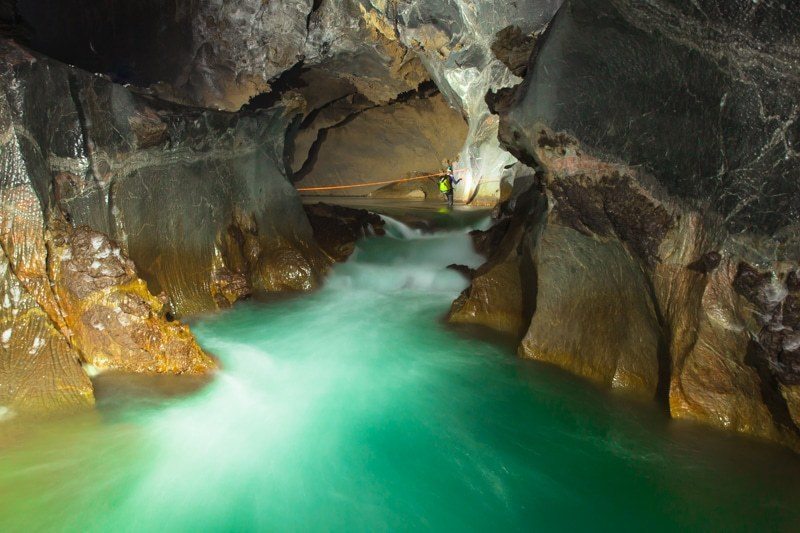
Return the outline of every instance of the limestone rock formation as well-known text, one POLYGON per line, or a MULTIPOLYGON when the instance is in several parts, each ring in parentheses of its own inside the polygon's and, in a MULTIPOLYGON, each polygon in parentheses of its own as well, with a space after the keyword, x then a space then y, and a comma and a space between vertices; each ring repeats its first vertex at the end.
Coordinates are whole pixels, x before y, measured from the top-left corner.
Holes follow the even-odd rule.
POLYGON ((48 209, 57 209, 75 226, 85 225, 110 236, 135 263, 139 273, 154 293, 166 293, 171 314, 184 315, 217 308, 218 303, 212 294, 216 268, 226 268, 245 277, 250 286, 277 291, 286 286, 306 290, 316 286, 324 264, 294 189, 285 177, 283 134, 291 118, 280 106, 272 111, 238 115, 182 107, 142 95, 95 76, 28 53, 6 43, 3 56, 5 100, 15 106, 13 118, 16 129, 29 133, 21 144, 17 173, 25 172, 39 197, 40 223, 48 209), (237 251, 223 244, 229 233, 238 229, 253 237, 239 246, 247 245, 248 263, 234 266, 237 251), (292 254, 298 268, 286 269, 285 258, 292 254))
POLYGON ((694 208, 716 210, 734 231, 757 229, 771 235, 800 220, 800 164, 798 150, 798 96, 800 88, 800 47, 797 42, 800 7, 796 2, 765 2, 735 4, 713 0, 687 3, 679 0, 613 1, 568 0, 537 44, 525 81, 503 123, 503 137, 513 152, 515 146, 531 145, 539 122, 557 131, 568 131, 587 147, 634 166, 642 165, 667 191, 689 201, 694 208))
POLYGON ((377 214, 361 209, 356 209, 321 203, 306 205, 305 209, 314 232, 315 239, 332 260, 339 261, 344 261, 354 252, 356 240, 371 235, 385 236, 384 221, 377 214))
POLYGON ((0 45, 0 126, 4 132, 0 164, 0 240, 3 268, 0 399, 3 409, 15 412, 63 410, 92 403, 92 386, 81 365, 90 365, 98 370, 155 373, 207 373, 217 365, 198 347, 188 328, 173 317, 217 308, 253 291, 310 290, 330 263, 314 242, 312 231, 296 193, 286 177, 282 139, 294 112, 280 105, 271 111, 239 115, 188 108, 160 101, 35 54, 5 40, 0 45))
POLYGON ((471 287, 454 303, 450 321, 476 323, 512 334, 519 323, 528 324, 526 332, 518 334, 520 355, 552 363, 604 385, 663 399, 675 418, 686 418, 800 447, 800 430, 797 425, 796 379, 800 353, 795 342, 794 291, 798 261, 761 262, 767 269, 753 268, 753 240, 729 234, 719 216, 694 212, 681 200, 664 193, 652 177, 630 167, 591 157, 573 138, 541 128, 528 152, 546 171, 527 194, 541 199, 532 202, 516 196, 511 216, 496 226, 501 238, 489 236, 490 261, 478 270, 471 287), (509 307, 509 295, 521 291, 522 304, 509 307), (501 286, 487 292, 482 274, 501 286), (504 267, 517 275, 498 276, 504 267))
POLYGON ((509 69, 509 65, 520 73, 518 58, 531 50, 533 37, 544 29, 563 0, 529 0, 514 2, 472 2, 468 1, 436 2, 429 0, 414 0, 400 3, 371 2, 367 10, 382 18, 397 29, 399 40, 418 56, 449 103, 456 108, 467 118, 469 127, 467 138, 461 151, 459 164, 466 178, 462 190, 463 199, 495 202, 499 196, 502 182, 513 181, 516 160, 499 147, 497 139, 498 119, 490 113, 484 98, 488 91, 516 85, 522 80, 509 69))
MULTIPOLYGON (((506 286, 512 292, 527 279, 530 320, 523 312, 522 321, 531 325, 521 343, 520 354, 541 358, 597 381, 651 393, 657 376, 657 393, 672 415, 784 443, 800 450, 796 370, 800 364, 795 307, 800 234, 798 160, 793 132, 797 125, 799 70, 795 5, 768 3, 724 7, 716 2, 683 3, 669 0, 647 2, 568 0, 537 43, 523 85, 486 96, 501 120, 500 141, 517 159, 544 171, 532 189, 547 199, 540 207, 517 205, 498 229, 524 223, 526 236, 512 258, 523 280, 506 286), (613 380, 616 360, 636 352, 634 380, 613 380), (617 343, 609 353, 599 349, 622 336, 640 345, 632 351, 617 343), (589 347, 575 340, 595 330, 589 347), (548 346, 563 348, 548 357, 548 346), (583 317, 592 309, 593 324, 583 317)), ((504 298, 477 295, 475 282, 455 307, 484 306, 482 323, 497 328, 487 316, 502 316, 507 306, 504 298)))
POLYGON ((176 321, 168 322, 165 318, 164 303, 150 293, 145 282, 137 276, 135 266, 107 236, 85 227, 73 228, 66 224, 51 223, 48 232, 48 273, 65 326, 63 330, 70 342, 80 353, 85 362, 98 370, 119 370, 128 372, 147 373, 203 374, 215 368, 215 363, 199 348, 188 328, 176 321))
MULTIPOLYGON (((673 415, 800 447, 800 151, 800 69, 796 2, 522 0, 515 2, 407 0, 173 1, 139 3, 17 0, 0 4, 0 30, 60 58, 106 74, 93 76, 3 41, 0 45, 2 172, 0 179, 1 360, 0 405, 69 407, 91 403, 91 385, 80 364, 129 370, 203 372, 212 366, 173 317, 225 307, 252 293, 313 290, 331 261, 347 258, 356 237, 380 225, 365 214, 309 205, 306 217, 292 183, 307 187, 387 180, 432 172, 459 151, 463 200, 497 205, 498 225, 474 238, 487 263, 469 274, 471 285, 452 305, 450 321, 487 326, 519 340, 519 354, 561 366, 600 384, 660 399, 673 415), (112 80, 149 88, 131 89, 112 80)), ((358 193, 385 197, 437 197, 434 180, 359 189, 358 193)))
MULTIPOLYGON (((516 160, 497 145, 497 122, 484 101, 485 92, 519 84, 537 36, 545 27, 563 0, 528 0, 512 3, 418 0, 406 2, 378 2, 367 0, 295 0, 269 3, 258 0, 166 2, 144 1, 133 5, 104 1, 88 4, 74 0, 44 3, 32 0, 17 0, 18 19, 12 31, 30 25, 30 44, 38 50, 90 70, 108 73, 117 80, 150 87, 153 94, 174 101, 233 111, 248 103, 268 107, 290 90, 306 101, 306 119, 314 121, 314 114, 337 102, 341 108, 354 99, 347 114, 359 113, 365 103, 380 107, 432 80, 441 91, 449 106, 469 122, 465 133, 453 130, 445 140, 432 129, 427 136, 460 144, 460 149, 448 150, 444 157, 454 159, 460 151, 460 166, 466 178, 461 194, 464 200, 493 203, 504 185, 514 180, 516 160)), ((312 126, 312 141, 325 125, 312 126)), ((403 168, 404 173, 425 168, 403 168)))
POLYGON ((15 274, 4 251, 0 251, 0 270, 2 277, 0 284, 3 302, 0 320, 0 422, 23 412, 38 414, 73 410, 94 405, 92 383, 82 368, 79 354, 69 343, 57 326, 15 274))

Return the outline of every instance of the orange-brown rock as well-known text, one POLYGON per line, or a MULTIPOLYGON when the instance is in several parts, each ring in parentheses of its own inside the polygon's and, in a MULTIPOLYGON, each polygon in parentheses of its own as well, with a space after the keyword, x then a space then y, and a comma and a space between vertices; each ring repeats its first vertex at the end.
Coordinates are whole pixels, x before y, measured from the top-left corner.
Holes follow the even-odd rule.
POLYGON ((34 298, 16 277, 2 248, 0 248, 0 292, 2 299, 0 310, 0 421, 19 414, 41 414, 85 408, 94 404, 92 384, 82 368, 79 356, 34 298))
POLYGON ((263 250, 259 256, 255 271, 258 275, 253 281, 256 289, 271 293, 288 291, 292 292, 309 291, 318 287, 320 282, 316 274, 317 270, 307 258, 294 246, 285 240, 280 238, 274 240, 263 250))
MULTIPOLYGON (((721 427, 776 440, 781 436, 761 393, 762 382, 757 372, 745 362, 749 343, 747 305, 731 288, 736 266, 726 262, 712 272, 702 284, 685 287, 686 279, 674 279, 670 286, 675 291, 682 291, 686 295, 681 312, 694 314, 693 320, 675 324, 671 335, 689 349, 679 351, 678 342, 673 342, 673 363, 669 391, 670 412, 673 417, 697 420, 721 427)), ((701 275, 689 272, 686 276, 696 277, 701 275)))
POLYGON ((795 425, 800 427, 800 386, 796 385, 785 385, 781 384, 781 392, 786 402, 789 413, 795 425))
POLYGON ((504 261, 493 265, 485 271, 475 273, 470 286, 453 303, 448 318, 451 323, 468 324, 485 326, 501 333, 518 336, 523 327, 523 301, 518 257, 511 257, 504 261))
MULTIPOLYGON (((324 129, 313 123, 298 133, 296 156, 293 166, 298 187, 334 186, 373 182, 383 182, 443 171, 446 159, 455 159, 467 134, 467 126, 460 114, 449 106, 441 93, 427 97, 421 94, 406 100, 369 108, 339 117, 335 123, 324 122, 324 129)), ((381 189, 378 195, 385 197, 405 197, 414 190, 438 200, 435 179, 427 183, 420 181, 409 182, 409 185, 382 189, 382 184, 346 189, 319 191, 308 191, 303 194, 342 195, 368 195, 381 189)), ((327 116, 321 113, 316 120, 320 121, 327 116)))
POLYGON ((472 274, 470 286, 454 301, 447 319, 452 323, 479 325, 520 339, 527 328, 525 307, 526 299, 523 288, 522 261, 520 246, 525 230, 525 220, 521 217, 515 217, 498 224, 487 232, 474 232, 473 237, 476 250, 489 256, 487 261, 472 274))
POLYGON ((166 321, 164 303, 150 293, 145 282, 138 277, 134 265, 107 236, 85 227, 74 228, 53 222, 50 229, 49 250, 49 272, 66 325, 66 334, 72 344, 78 348, 84 361, 98 369, 145 373, 204 374, 216 368, 214 361, 199 348, 188 327, 176 321, 166 321))
POLYGON ((223 234, 219 236, 213 263, 213 276, 211 290, 220 304, 224 307, 241 298, 256 292, 276 293, 285 291, 294 292, 311 290, 319 286, 321 274, 327 270, 330 262, 318 248, 316 242, 305 242, 296 235, 290 239, 275 231, 264 231, 254 216, 235 209, 232 220, 223 234))
POLYGON ((594 236, 587 236, 571 228, 548 222, 530 252, 535 273, 536 305, 530 327, 518 350, 522 356, 554 364, 603 385, 653 397, 658 383, 660 330, 653 302, 650 298, 646 278, 620 242, 616 240, 603 241, 594 236))
MULTIPOLYGON (((714 212, 700 213, 663 192, 651 177, 640 171, 587 154, 574 138, 538 125, 528 151, 545 172, 539 186, 547 202, 510 209, 504 204, 497 212, 509 216, 476 241, 491 259, 477 272, 472 286, 454 303, 454 310, 470 304, 469 295, 481 294, 486 309, 501 308, 507 295, 523 290, 522 320, 529 323, 519 354, 546 361, 609 387, 617 386, 664 399, 671 416, 776 441, 800 450, 799 402, 800 370, 800 269, 795 259, 776 261, 756 252, 765 243, 752 236, 731 236, 714 212), (506 235, 522 220, 528 220, 520 245, 523 260, 517 262, 518 279, 505 280, 502 289, 481 292, 480 271, 489 272, 500 263, 495 259, 504 242, 496 236, 506 235)), ((782 254, 779 247, 770 256, 782 254)))

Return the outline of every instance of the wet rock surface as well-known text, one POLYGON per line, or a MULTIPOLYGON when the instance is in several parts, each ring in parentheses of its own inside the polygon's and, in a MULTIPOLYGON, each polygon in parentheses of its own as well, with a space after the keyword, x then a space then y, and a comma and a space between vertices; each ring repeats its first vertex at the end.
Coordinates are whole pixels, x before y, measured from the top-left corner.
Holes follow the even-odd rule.
POLYGON ((80 355, 70 344, 57 325, 38 303, 36 299, 24 286, 16 276, 5 253, 0 250, 0 287, 2 291, 3 305, 0 314, 0 404, 0 422, 20 414, 38 415, 56 412, 67 412, 92 406, 94 402, 92 383, 82 368, 80 355))
POLYGON ((51 223, 48 242, 48 271, 65 324, 64 333, 81 354, 82 360, 99 371, 112 370, 140 373, 204 374, 215 368, 217 364, 199 348, 187 327, 176 321, 167 321, 164 302, 149 293, 146 283, 137 276, 135 266, 107 236, 86 227, 72 228, 66 224, 51 223))
MULTIPOLYGON (((37 2, 21 0, 0 9, 0 30, 66 59, 75 58, 105 76, 92 76, 5 42, 0 45, 2 160, 0 246, 4 263, 0 343, 3 352, 0 403, 16 410, 91 404, 91 384, 79 366, 178 372, 205 371, 210 364, 173 317, 226 307, 257 292, 310 291, 332 261, 346 259, 358 237, 381 226, 370 214, 319 205, 302 208, 288 174, 302 187, 386 180, 432 172, 460 151, 461 200, 496 204, 497 225, 473 236, 487 263, 467 274, 472 285, 452 304, 449 321, 490 327, 518 341, 520 355, 555 364, 606 386, 660 399, 672 415, 800 447, 800 212, 798 8, 793 2, 524 0, 518 2, 325 0, 198 2, 37 2), (150 87, 141 91, 113 84, 109 79, 150 87)), ((360 190, 384 198, 439 198, 433 180, 360 190)))
MULTIPOLYGON (((260 0, 161 2, 147 0, 133 6, 104 1, 87 4, 78 0, 41 2, 18 0, 19 21, 12 16, 8 33, 30 26, 30 43, 35 49, 90 70, 104 72, 116 80, 149 87, 151 94, 178 102, 234 111, 243 107, 269 107, 282 99, 293 99, 307 110, 304 119, 312 119, 333 105, 348 115, 362 112, 365 106, 385 106, 432 81, 440 89, 453 117, 462 116, 469 125, 445 130, 446 137, 431 128, 426 137, 450 143, 434 157, 439 161, 460 154, 460 167, 468 177, 460 195, 463 200, 488 205, 497 200, 503 186, 513 181, 516 161, 497 144, 497 119, 490 113, 484 98, 487 91, 511 87, 520 82, 536 39, 556 12, 563 0, 528 0, 512 3, 416 0, 402 3, 361 0, 297 0, 265 3, 260 0)), ((421 146, 399 174, 430 169, 431 148, 421 146)), ((313 142, 326 127, 323 120, 305 133, 313 142)), ((327 150, 339 151, 337 143, 326 141, 327 150)))
POLYGON ((712 212, 698 213, 683 201, 667 194, 653 178, 640 170, 589 155, 574 138, 542 128, 527 149, 544 171, 527 194, 540 201, 522 201, 519 195, 497 212, 507 214, 491 231, 476 236, 476 244, 490 259, 476 274, 472 285, 454 304, 450 321, 463 321, 464 310, 479 323, 507 333, 521 323, 526 330, 520 336, 520 355, 551 363, 603 385, 663 400, 673 417, 690 419, 798 447, 794 306, 797 261, 771 261, 754 252, 752 236, 731 236, 721 218, 712 212), (508 253, 504 243, 517 227, 522 235, 514 238, 511 268, 518 277, 490 293, 482 287, 481 272, 497 271, 508 253), (508 296, 522 290, 521 313, 506 313, 508 296), (479 307, 485 311, 479 314, 469 310, 479 307))
POLYGON ((385 235, 384 222, 377 214, 361 209, 356 209, 322 203, 304 205, 304 207, 314 232, 315 239, 332 260, 339 262, 344 261, 353 253, 356 241, 368 235, 385 235))
POLYGON ((544 172, 532 185, 545 202, 498 209, 498 228, 476 237, 476 244, 490 259, 478 272, 472 286, 454 304, 451 320, 459 320, 459 310, 480 306, 487 310, 478 321, 496 329, 515 329, 516 321, 503 317, 507 295, 523 288, 523 313, 517 321, 529 327, 521 339, 520 354, 553 363, 596 382, 658 397, 672 415, 768 439, 799 449, 795 304, 798 226, 797 155, 787 134, 796 122, 797 97, 796 28, 784 27, 795 7, 777 3, 720 7, 716 2, 686 3, 667 1, 602 3, 568 0, 537 42, 522 85, 487 96, 487 101, 500 117, 500 142, 521 161, 544 172), (515 225, 524 227, 512 265, 519 277, 492 293, 480 290, 480 271, 498 268, 497 253, 515 225))
MULTIPOLYGON (((346 114, 338 113, 334 116, 321 114, 299 133, 295 141, 295 180, 298 187, 305 188, 348 185, 402 179, 417 175, 440 172, 446 167, 446 160, 455 160, 467 134, 467 126, 460 114, 448 106, 440 93, 381 106, 371 106, 355 112, 349 107, 345 108, 346 114), (304 162, 300 153, 309 155, 304 162)), ((378 195, 385 197, 391 192, 387 187, 378 184, 373 186, 319 191, 306 191, 305 195, 321 194, 328 195, 363 196, 379 191, 378 195)), ((424 196, 430 193, 421 182, 405 182, 413 190, 423 190, 424 196)), ((397 192, 408 190, 401 183, 397 192)))
POLYGON ((538 42, 524 85, 519 90, 513 108, 503 115, 503 139, 508 147, 532 144, 538 123, 575 135, 587 148, 634 166, 642 165, 667 191, 690 202, 695 208, 716 210, 734 232, 750 229, 773 233, 797 223, 800 216, 800 167, 797 146, 800 71, 797 23, 800 5, 790 2, 731 3, 714 1, 690 2, 666 0, 595 2, 591 0, 568 0, 538 42))
POLYGON ((0 224, 0 243, 6 263, 1 320, 4 324, 0 404, 15 412, 48 411, 92 405, 92 385, 81 365, 100 370, 146 373, 201 374, 214 369, 216 363, 200 350, 190 332, 175 317, 224 307, 241 297, 257 291, 310 290, 330 262, 317 246, 298 197, 285 175, 282 139, 293 112, 282 107, 272 111, 239 115, 206 111, 163 102, 35 54, 4 40, 0 45, 0 124, 3 134, 0 224), (232 226, 237 228, 242 239, 227 238, 232 226))

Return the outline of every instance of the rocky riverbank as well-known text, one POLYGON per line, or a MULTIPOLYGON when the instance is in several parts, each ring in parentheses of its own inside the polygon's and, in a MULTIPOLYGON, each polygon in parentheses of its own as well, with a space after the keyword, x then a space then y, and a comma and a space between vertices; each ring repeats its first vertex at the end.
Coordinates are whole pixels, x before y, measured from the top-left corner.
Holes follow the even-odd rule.
POLYGON ((205 373, 216 367, 176 317, 217 309, 255 291, 309 290, 317 286, 330 261, 318 247, 298 196, 285 175, 283 137, 294 112, 282 105, 268 112, 238 114, 210 111, 170 104, 30 52, 6 40, 0 44, 1 128, 3 132, 0 218, 3 285, 0 343, 0 403, 7 414, 27 411, 48 412, 92 403, 92 386, 85 369, 154 373, 205 373))

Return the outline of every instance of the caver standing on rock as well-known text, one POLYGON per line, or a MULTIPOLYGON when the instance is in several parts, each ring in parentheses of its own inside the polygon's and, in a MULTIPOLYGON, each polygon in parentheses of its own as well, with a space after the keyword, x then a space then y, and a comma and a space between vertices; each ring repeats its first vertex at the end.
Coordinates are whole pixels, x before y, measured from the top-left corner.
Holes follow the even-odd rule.
POLYGON ((459 183, 462 179, 455 179, 452 164, 448 162, 447 170, 444 176, 439 179, 439 189, 446 197, 448 206, 452 207, 454 203, 454 186, 459 183))

